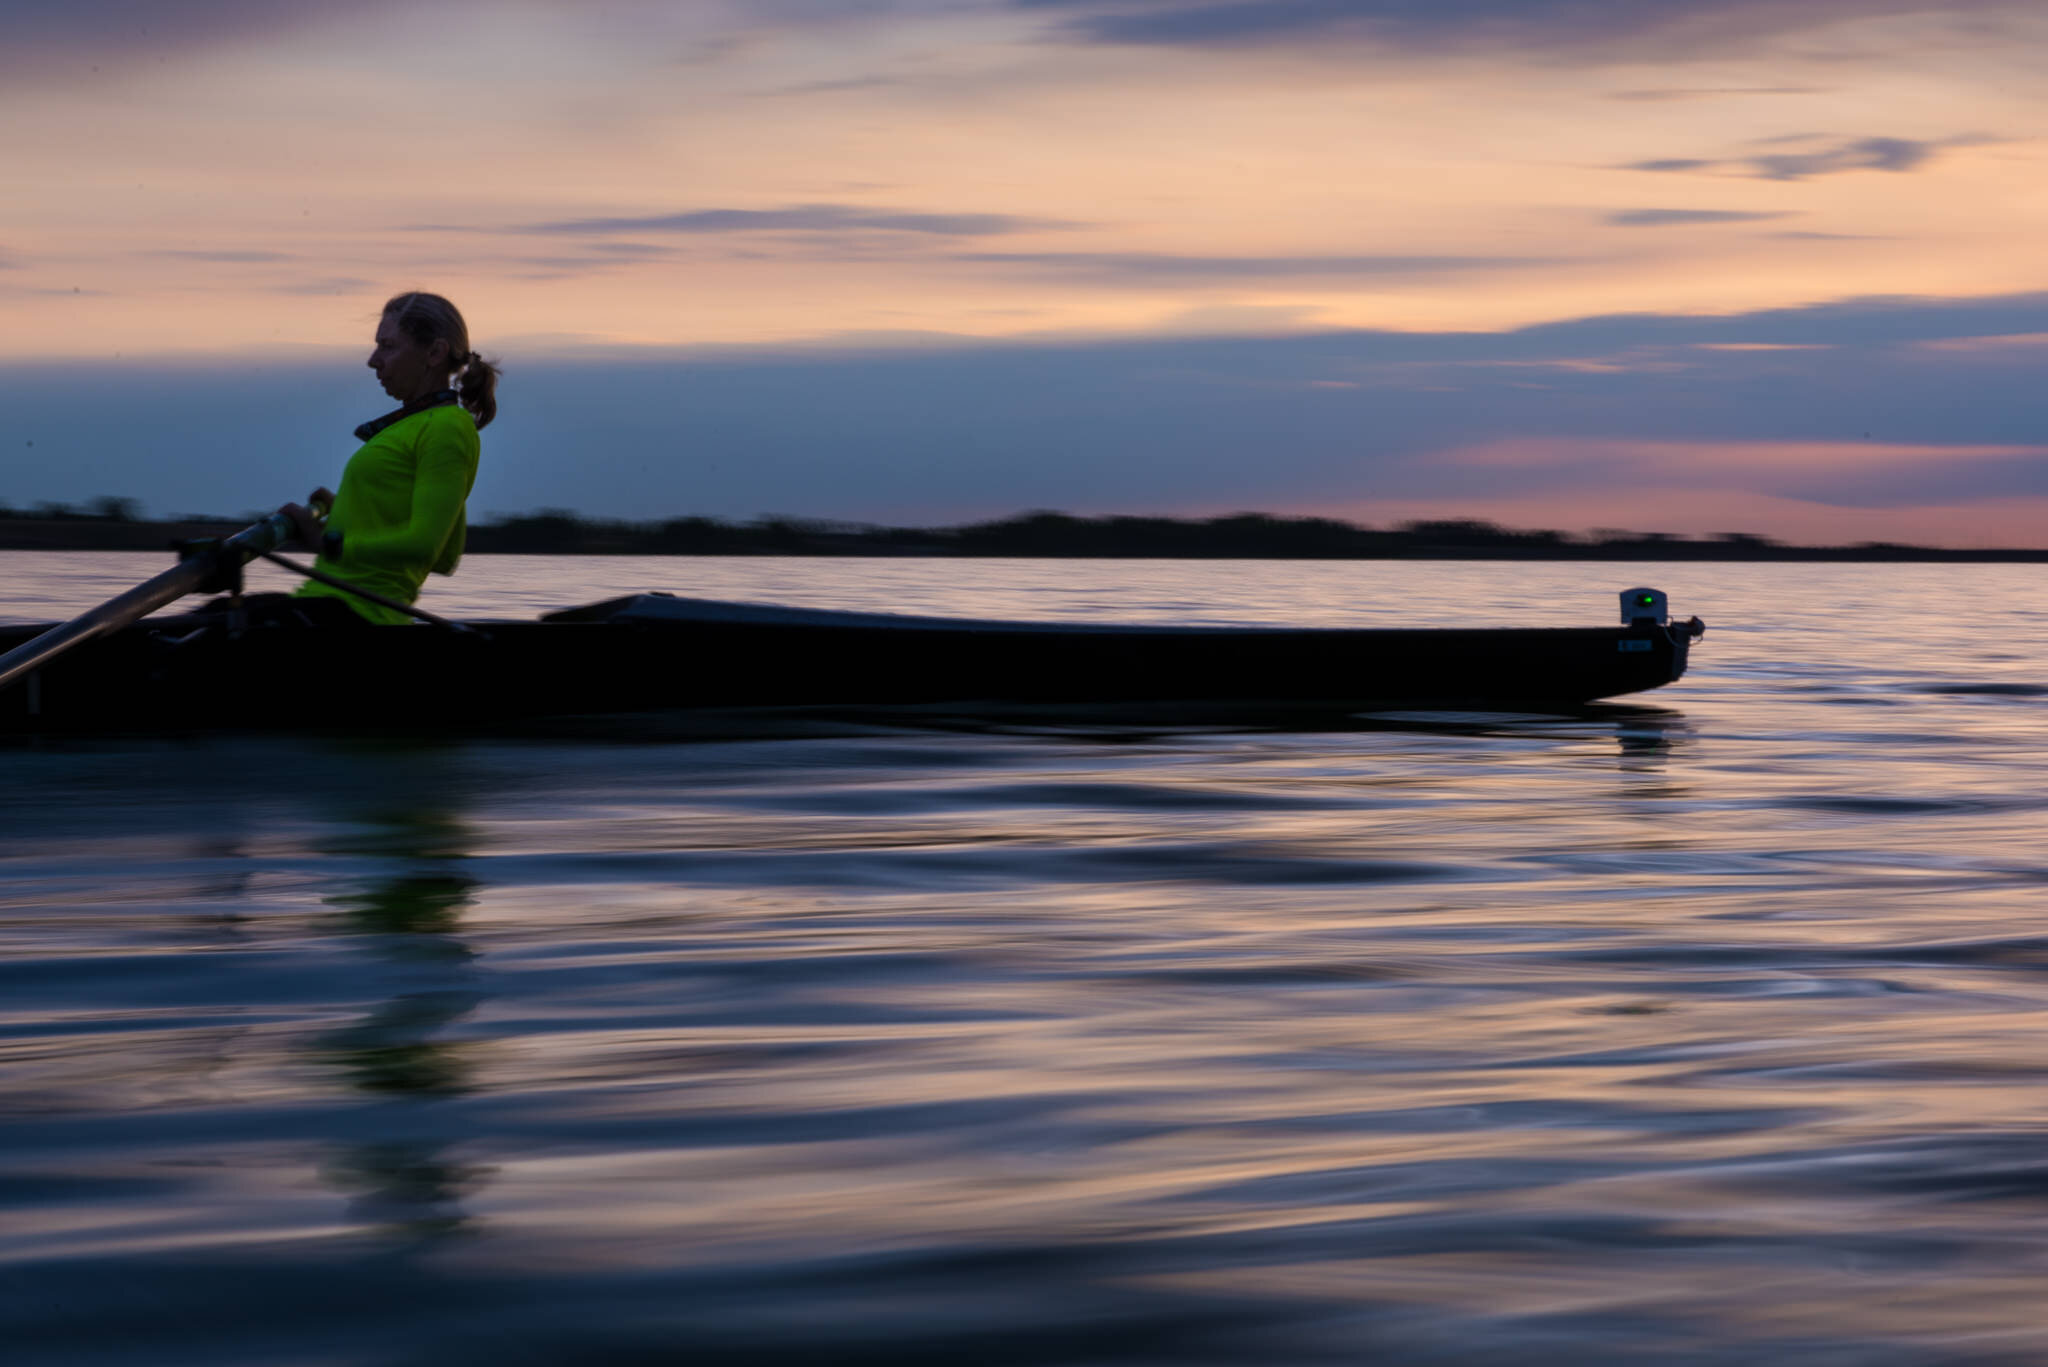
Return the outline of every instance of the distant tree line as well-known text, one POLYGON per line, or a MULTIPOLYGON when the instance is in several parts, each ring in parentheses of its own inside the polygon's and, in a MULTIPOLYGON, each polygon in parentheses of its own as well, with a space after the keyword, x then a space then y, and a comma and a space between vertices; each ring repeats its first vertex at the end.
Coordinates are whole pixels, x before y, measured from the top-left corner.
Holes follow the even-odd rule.
MULTIPOLYGON (((1486 559, 2048 561, 2048 549, 1955 550, 1873 542, 1834 547, 1790 546, 1756 534, 1730 531, 1701 539, 1605 528, 1586 533, 1512 529, 1476 519, 1410 521, 1382 530, 1328 518, 1242 513, 1206 519, 1126 516, 1082 517, 1045 510, 948 528, 907 528, 770 516, 745 523, 695 517, 642 522, 589 519, 565 510, 548 509, 479 523, 469 529, 468 550, 482 553, 577 554, 1087 557, 1095 558, 1486 559)), ((235 529, 262 515, 143 520, 134 499, 104 496, 81 506, 45 502, 25 511, 0 502, 0 549, 136 549, 162 547, 169 539, 235 529)))
POLYGON ((13 508, 4 501, 0 501, 0 520, 37 520, 67 522, 98 522, 124 524, 140 521, 138 500, 126 497, 102 496, 82 505, 75 506, 59 502, 41 502, 32 511, 13 508))

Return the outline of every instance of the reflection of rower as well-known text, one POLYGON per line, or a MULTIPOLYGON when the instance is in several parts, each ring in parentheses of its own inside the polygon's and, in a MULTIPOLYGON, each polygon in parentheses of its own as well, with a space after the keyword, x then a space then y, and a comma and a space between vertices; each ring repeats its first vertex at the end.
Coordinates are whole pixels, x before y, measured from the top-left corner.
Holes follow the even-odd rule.
POLYGON ((345 1141, 322 1167, 323 1179, 351 1196, 351 1214, 388 1235, 411 1241, 447 1234, 469 1224, 459 1202, 488 1175, 488 1169, 454 1160, 448 1152, 463 1136, 449 1132, 447 1113, 436 1103, 469 1090, 471 1067, 465 1046, 439 1034, 473 1010, 480 998, 471 980, 472 951, 457 936, 463 911, 473 904, 476 880, 447 870, 446 862, 465 854, 464 827, 449 812, 431 808, 374 812, 368 850, 350 840, 351 850, 394 858, 401 871, 326 900, 344 913, 347 930, 365 937, 376 955, 403 975, 410 989, 378 1005, 359 1021, 325 1035, 315 1045, 320 1060, 336 1069, 352 1088, 381 1104, 369 1115, 374 1138, 345 1141))
POLYGON ((329 904, 347 909, 352 927, 360 933, 412 936, 396 946, 409 957, 424 957, 468 959, 472 952, 454 936, 462 910, 475 902, 471 892, 477 881, 462 875, 431 874, 395 878, 376 883, 362 892, 327 898, 329 904))
MULTIPOLYGON (((443 987, 405 994, 384 1004, 359 1023, 326 1037, 327 1056, 348 1071, 352 1083, 365 1091, 383 1094, 449 1095, 466 1090, 466 1067, 456 1046, 431 1038, 434 1032, 467 1014, 476 1005, 476 993, 466 988, 443 987)), ((330 904, 347 908, 352 927, 362 933, 390 937, 383 950, 393 960, 459 965, 468 963, 472 952, 452 935, 462 909, 471 904, 474 880, 456 876, 413 876, 382 881, 362 893, 328 899, 330 904)))

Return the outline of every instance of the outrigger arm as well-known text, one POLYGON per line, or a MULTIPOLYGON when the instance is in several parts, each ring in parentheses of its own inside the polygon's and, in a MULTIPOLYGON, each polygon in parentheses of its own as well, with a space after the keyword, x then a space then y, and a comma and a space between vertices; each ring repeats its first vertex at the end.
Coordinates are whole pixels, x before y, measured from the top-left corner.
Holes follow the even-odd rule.
POLYGON ((239 588, 239 571, 248 560, 294 542, 297 528, 282 509, 230 537, 201 549, 194 544, 176 566, 83 614, 36 637, 0 657, 0 689, 5 689, 69 649, 121 628, 190 593, 239 588), (223 571, 232 576, 232 583, 221 582, 223 571))

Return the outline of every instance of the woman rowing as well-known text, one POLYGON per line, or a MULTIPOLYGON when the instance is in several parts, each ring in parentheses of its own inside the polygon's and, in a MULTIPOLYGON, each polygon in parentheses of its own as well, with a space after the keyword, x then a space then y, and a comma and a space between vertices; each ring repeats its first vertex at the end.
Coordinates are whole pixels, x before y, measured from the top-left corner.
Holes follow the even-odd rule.
MULTIPOLYGON (((402 406, 354 429, 362 445, 347 461, 337 495, 318 490, 309 502, 331 504, 322 527, 315 512, 296 504, 286 506, 308 545, 322 548, 315 570, 400 603, 413 603, 428 573, 452 574, 466 540, 465 502, 475 480, 480 454, 478 432, 495 417, 499 366, 472 351, 465 320, 450 300, 432 293, 410 292, 393 297, 383 308, 368 363, 385 391, 402 406)), ((311 581, 297 592, 312 616, 334 618, 334 606, 320 600, 339 600, 353 612, 336 620, 402 625, 407 615, 328 583, 311 581)))

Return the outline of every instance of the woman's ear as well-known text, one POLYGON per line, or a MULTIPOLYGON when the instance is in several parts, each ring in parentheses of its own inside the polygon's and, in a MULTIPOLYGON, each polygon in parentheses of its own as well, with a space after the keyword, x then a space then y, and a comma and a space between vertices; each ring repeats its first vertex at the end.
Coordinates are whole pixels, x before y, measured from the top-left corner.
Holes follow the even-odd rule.
POLYGON ((437 338, 430 344, 427 354, 428 365, 434 371, 452 370, 450 344, 447 338, 437 338))

